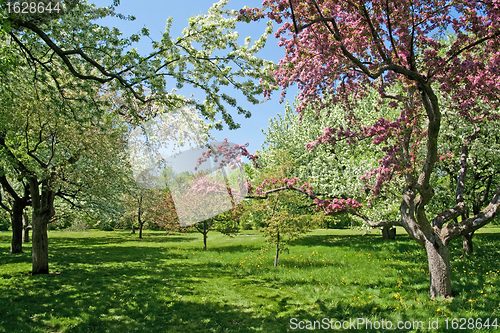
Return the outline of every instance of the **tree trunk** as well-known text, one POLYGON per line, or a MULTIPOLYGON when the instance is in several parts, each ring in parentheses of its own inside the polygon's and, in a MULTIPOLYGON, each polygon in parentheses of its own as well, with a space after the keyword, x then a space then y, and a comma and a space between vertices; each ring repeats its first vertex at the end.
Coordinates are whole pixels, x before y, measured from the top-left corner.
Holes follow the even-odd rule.
POLYGON ((136 225, 132 224, 131 229, 131 234, 135 234, 135 226, 136 225))
POLYGON ((211 220, 210 218, 209 220, 205 220, 202 222, 194 224, 194 226, 198 232, 200 232, 203 236, 203 249, 206 250, 207 248, 207 235, 211 227, 211 224, 209 224, 211 220), (199 226, 199 224, 201 224, 203 225, 203 229, 202 230, 199 226))
POLYGON ((433 241, 427 240, 425 242, 425 247, 427 252, 430 278, 430 296, 433 298, 437 297, 448 298, 452 296, 451 287, 451 269, 449 251, 448 247, 444 245, 439 237, 434 237, 433 241))
POLYGON ((205 220, 203 223, 203 234, 204 248, 202 249, 207 250, 207 234, 208 232, 206 222, 205 220))
POLYGON ((279 262, 279 252, 280 248, 279 247, 280 237, 279 230, 277 234, 276 251, 274 265, 274 267, 277 267, 279 262))
POLYGON ((472 232, 468 234, 462 236, 463 244, 463 256, 468 255, 473 253, 473 245, 472 238, 474 234, 474 232, 472 232))
POLYGON ((138 199, 138 212, 137 214, 139 226, 139 238, 142 239, 142 223, 143 225, 142 218, 142 204, 143 198, 142 194, 141 194, 138 199))
POLYGON ((25 243, 29 243, 30 241, 29 231, 33 228, 29 225, 28 214, 25 212, 23 212, 23 227, 24 231, 23 236, 23 242, 25 243))
POLYGON ((32 206, 33 210, 32 215, 32 226, 33 230, 32 235, 32 275, 43 274, 49 274, 48 253, 48 243, 47 226, 51 218, 54 214, 54 202, 55 192, 50 186, 50 180, 46 179, 41 182, 41 194, 40 191, 40 185, 36 176, 31 176, 29 179, 32 198, 32 206))
POLYGON ((49 222, 50 218, 47 214, 42 214, 38 215, 34 209, 33 214, 33 221, 32 244, 32 275, 41 274, 49 274, 48 253, 48 243, 47 226, 49 222))
POLYGON ((23 202, 19 200, 15 200, 13 204, 11 214, 12 230, 13 234, 11 244, 10 253, 22 253, 23 223, 23 214, 24 206, 23 202))
POLYGON ((396 228, 388 226, 383 226, 382 229, 382 233, 383 239, 395 239, 396 233, 396 228))

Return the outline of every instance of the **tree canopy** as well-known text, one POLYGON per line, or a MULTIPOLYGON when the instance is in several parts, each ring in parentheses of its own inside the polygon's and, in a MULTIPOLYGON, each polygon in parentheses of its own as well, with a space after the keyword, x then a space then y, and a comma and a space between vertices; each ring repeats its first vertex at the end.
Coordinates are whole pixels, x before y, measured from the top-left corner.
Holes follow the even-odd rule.
POLYGON ((379 194, 382 188, 400 178, 404 184, 401 188, 400 223, 412 237, 426 249, 429 263, 431 296, 451 297, 451 275, 448 245, 452 239, 471 232, 487 224, 496 215, 500 201, 500 183, 492 194, 490 204, 473 216, 456 223, 447 223, 465 211, 464 192, 469 148, 477 133, 484 129, 488 122, 498 122, 499 91, 500 85, 499 74, 500 10, 495 1, 351 1, 317 0, 297 1, 265 0, 262 8, 245 8, 240 11, 240 20, 250 21, 266 17, 282 25, 276 34, 286 54, 274 72, 278 85, 284 90, 296 83, 300 90, 298 112, 303 112, 307 105, 311 105, 318 111, 330 104, 338 104, 343 108, 348 126, 327 127, 317 139, 307 145, 309 150, 323 144, 334 146, 343 140, 353 145, 367 139, 382 147, 386 155, 379 160, 379 166, 368 176, 376 179, 372 191, 374 195, 379 194), (463 130, 460 140, 465 152, 455 159, 463 166, 459 171, 454 204, 432 218, 428 216, 427 207, 435 193, 431 180, 439 155, 440 135, 444 107, 452 110, 471 126, 463 130), (378 90, 380 95, 378 103, 387 104, 398 111, 393 117, 381 117, 368 126, 359 122, 357 104, 372 89, 378 90), (450 41, 444 40, 448 32, 456 36, 450 41))

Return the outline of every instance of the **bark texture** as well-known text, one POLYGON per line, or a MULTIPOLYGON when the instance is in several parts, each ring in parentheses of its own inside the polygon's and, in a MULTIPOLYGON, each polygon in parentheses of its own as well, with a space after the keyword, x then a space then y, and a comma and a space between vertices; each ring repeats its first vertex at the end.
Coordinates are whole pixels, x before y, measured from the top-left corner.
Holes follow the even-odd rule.
POLYGON ((11 213, 12 231, 13 232, 10 250, 10 253, 22 253, 23 225, 23 216, 24 204, 19 200, 15 200, 12 209, 11 213))
POLYGON ((395 239, 396 235, 396 228, 392 228, 388 226, 384 226, 382 229, 382 235, 383 239, 395 239))
POLYGON ((462 237, 463 249, 463 255, 469 255, 473 253, 473 244, 472 240, 474 232, 471 232, 471 233, 463 235, 462 237))
POLYGON ((23 214, 23 227, 24 231, 23 236, 23 243, 29 243, 30 241, 30 239, 29 232, 32 228, 29 222, 28 215, 25 211, 23 214))
POLYGON ((439 297, 448 298, 452 296, 451 285, 451 270, 449 252, 448 247, 444 245, 440 238, 438 237, 430 240, 426 240, 425 245, 428 259, 430 278, 430 295, 432 298, 439 297))
POLYGON ((48 248, 48 243, 47 226, 51 218, 54 214, 54 204, 55 192, 53 188, 51 188, 50 179, 45 179, 39 183, 37 177, 34 175, 29 178, 30 187, 32 196, 32 206, 33 210, 32 219, 32 225, 33 229, 32 238, 32 275, 43 274, 49 274, 48 248))

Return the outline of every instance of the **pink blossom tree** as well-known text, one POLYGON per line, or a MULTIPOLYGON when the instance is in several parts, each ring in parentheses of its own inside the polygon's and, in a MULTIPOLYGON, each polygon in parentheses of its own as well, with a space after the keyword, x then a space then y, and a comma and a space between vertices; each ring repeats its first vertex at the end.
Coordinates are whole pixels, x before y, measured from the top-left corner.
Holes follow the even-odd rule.
POLYGON ((403 226, 411 237, 424 247, 428 256, 431 297, 452 297, 449 245, 451 240, 474 231, 490 222, 497 213, 500 202, 500 184, 492 193, 489 203, 476 214, 458 222, 452 219, 462 215, 467 206, 463 195, 466 182, 469 151, 475 138, 485 124, 499 120, 498 110, 500 99, 500 3, 496 0, 475 1, 471 0, 448 1, 444 0, 376 0, 372 1, 330 0, 264 0, 262 8, 245 8, 240 11, 240 20, 251 21, 266 17, 282 25, 275 34, 286 53, 274 73, 283 95, 288 87, 297 84, 300 90, 298 112, 302 112, 307 105, 313 105, 318 111, 330 103, 342 105, 349 126, 336 128, 328 127, 320 137, 307 145, 307 149, 315 149, 319 144, 333 145, 342 140, 354 145, 361 140, 371 140, 374 145, 381 145, 387 155, 379 161, 379 167, 365 175, 365 179, 372 187, 372 193, 375 198, 383 187, 399 178, 403 178, 405 184, 401 191, 400 220, 393 223, 403 226), (471 125, 461 133, 462 151, 454 161, 461 166, 457 176, 454 206, 431 217, 426 208, 435 193, 430 181, 437 161, 453 157, 439 152, 443 107, 454 111, 471 125), (379 103, 389 103, 399 113, 393 120, 381 117, 370 126, 361 126, 356 115, 356 104, 370 88, 377 88, 380 94, 379 103), (445 33, 453 35, 451 42, 445 41, 445 33))
POLYGON ((195 164, 187 163, 186 168, 193 168, 180 174, 173 174, 172 180, 168 181, 172 186, 170 187, 175 204, 175 208, 181 226, 192 226, 203 235, 204 250, 207 248, 207 233, 213 229, 230 236, 236 232, 239 219, 244 210, 241 203, 247 193, 245 182, 244 166, 242 162, 242 157, 246 157, 251 160, 257 165, 257 156, 248 152, 246 148, 248 144, 243 145, 228 143, 227 138, 220 142, 212 142, 206 143, 206 149, 199 147, 191 152, 199 154, 195 164), (192 175, 191 171, 197 172, 192 175))

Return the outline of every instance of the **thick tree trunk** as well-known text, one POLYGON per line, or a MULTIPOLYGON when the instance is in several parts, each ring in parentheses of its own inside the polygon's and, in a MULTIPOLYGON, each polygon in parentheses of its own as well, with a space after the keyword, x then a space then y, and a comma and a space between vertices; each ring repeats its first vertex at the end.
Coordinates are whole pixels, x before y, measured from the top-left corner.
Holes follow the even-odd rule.
POLYGON ((448 298, 452 296, 451 285, 451 269, 449 251, 448 247, 444 245, 439 237, 435 237, 433 241, 427 240, 425 242, 425 248, 427 252, 430 278, 430 296, 433 298, 437 297, 448 298))
POLYGON ((440 229, 436 227, 432 228, 427 219, 423 210, 419 211, 415 214, 415 201, 419 201, 415 199, 415 193, 411 188, 406 188, 403 193, 403 199, 400 209, 403 225, 410 237, 414 239, 425 248, 427 254, 430 279, 430 296, 433 298, 440 297, 445 299, 452 296, 451 289, 451 269, 449 251, 448 247, 439 236, 438 232, 440 229), (421 219, 421 223, 417 223, 415 216, 416 215, 421 219))
POLYGON ((474 232, 472 232, 468 234, 462 236, 463 244, 463 256, 468 255, 473 253, 473 245, 472 238, 474 234, 474 232))
POLYGON ((48 243, 47 226, 49 222, 50 218, 48 214, 36 214, 34 209, 33 216, 32 249, 32 275, 41 274, 49 274, 48 249, 48 243))
POLYGON ((277 267, 279 262, 279 249, 280 251, 279 245, 280 237, 279 230, 277 234, 276 253, 275 256, 274 267, 277 267))
POLYGON ((139 238, 142 239, 143 224, 141 223, 140 222, 139 229, 139 238))
POLYGON ((51 218, 54 214, 54 203, 55 191, 51 188, 49 179, 43 180, 41 184, 41 194, 40 191, 40 185, 35 175, 29 178, 32 200, 32 206, 33 210, 32 215, 32 226, 33 230, 32 235, 32 275, 43 274, 49 274, 48 253, 48 243, 47 226, 51 218))
POLYGON ((24 205, 20 200, 15 200, 12 209, 11 214, 12 230, 13 234, 11 244, 10 253, 22 253, 23 223, 23 215, 24 205))
POLYGON ((23 236, 23 243, 29 243, 30 241, 29 231, 33 228, 29 225, 29 222, 28 215, 25 211, 23 214, 23 227, 24 231, 23 236))
POLYGON ((383 226, 382 229, 382 233, 383 239, 395 239, 396 233, 396 228, 388 226, 383 226))

